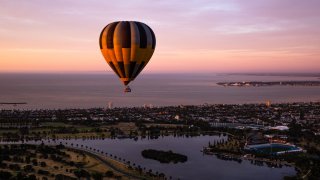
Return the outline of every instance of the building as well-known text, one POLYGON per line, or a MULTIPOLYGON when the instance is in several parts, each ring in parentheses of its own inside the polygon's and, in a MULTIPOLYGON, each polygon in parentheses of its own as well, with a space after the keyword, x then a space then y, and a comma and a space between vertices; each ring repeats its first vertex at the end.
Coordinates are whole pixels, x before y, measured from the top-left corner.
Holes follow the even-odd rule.
POLYGON ((270 107, 271 105, 271 101, 269 100, 267 100, 265 104, 266 104, 266 107, 270 107))
POLYGON ((113 107, 113 102, 111 100, 108 104, 108 109, 112 109, 113 107))

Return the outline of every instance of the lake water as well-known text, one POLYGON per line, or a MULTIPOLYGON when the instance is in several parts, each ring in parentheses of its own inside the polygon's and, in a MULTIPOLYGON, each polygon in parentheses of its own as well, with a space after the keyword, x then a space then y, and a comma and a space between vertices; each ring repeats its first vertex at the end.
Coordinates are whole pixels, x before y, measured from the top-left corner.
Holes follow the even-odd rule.
MULTIPOLYGON (((222 103, 262 103, 268 100, 274 102, 320 101, 320 87, 284 86, 256 87, 223 87, 216 85, 217 82, 226 81, 274 81, 297 80, 320 80, 315 77, 270 76, 236 75, 212 74, 184 74, 142 74, 130 85, 132 89, 132 93, 124 93, 122 85, 115 75, 106 73, 86 74, 10 74, 0 73, 0 102, 26 102, 29 104, 16 107, 17 108, 33 109, 42 108, 75 108, 106 107, 109 102, 113 102, 114 107, 133 106, 143 106, 143 104, 151 104, 158 106, 189 104, 197 105, 207 103, 211 104, 222 103)), ((0 108, 13 108, 7 105, 0 108)))
POLYGON ((63 143, 67 142, 81 145, 92 147, 128 160, 142 167, 146 167, 147 171, 149 169, 160 172, 165 173, 168 177, 171 176, 175 179, 179 178, 185 180, 192 180, 196 179, 207 180, 215 179, 224 180, 241 180, 254 179, 265 180, 274 179, 272 180, 281 179, 287 175, 293 175, 296 173, 293 167, 272 168, 265 166, 256 166, 245 160, 240 163, 232 161, 227 161, 218 159, 214 156, 208 155, 204 155, 200 150, 209 143, 219 139, 219 136, 202 136, 185 138, 187 137, 178 137, 168 136, 166 137, 160 137, 157 139, 146 139, 135 141, 132 139, 116 139, 94 140, 62 140, 63 143), (142 158, 141 151, 148 148, 160 150, 171 150, 177 153, 183 154, 188 156, 188 160, 186 163, 170 164, 162 164, 158 161, 142 158))

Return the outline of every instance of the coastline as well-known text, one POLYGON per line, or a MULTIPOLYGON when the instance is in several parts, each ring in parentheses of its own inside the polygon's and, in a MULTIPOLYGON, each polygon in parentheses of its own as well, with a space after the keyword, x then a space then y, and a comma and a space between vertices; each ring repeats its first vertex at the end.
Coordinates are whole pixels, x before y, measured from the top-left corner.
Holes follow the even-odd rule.
POLYGON ((312 86, 312 87, 316 86, 320 86, 320 81, 241 81, 243 82, 237 81, 239 82, 218 82, 217 85, 227 87, 257 87, 276 86, 312 86))

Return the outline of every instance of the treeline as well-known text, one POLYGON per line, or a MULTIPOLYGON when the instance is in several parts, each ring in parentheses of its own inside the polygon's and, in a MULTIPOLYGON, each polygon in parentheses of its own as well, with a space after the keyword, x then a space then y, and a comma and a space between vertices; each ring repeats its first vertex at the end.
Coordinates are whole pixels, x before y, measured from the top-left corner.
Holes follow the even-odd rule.
POLYGON ((75 180, 84 178, 89 179, 102 180, 104 177, 109 178, 117 179, 121 179, 121 176, 114 174, 114 172, 110 170, 104 173, 102 172, 92 172, 86 169, 84 162, 72 161, 69 154, 65 151, 72 151, 77 154, 77 158, 81 156, 85 157, 86 155, 81 151, 71 149, 67 148, 62 144, 54 146, 48 146, 43 144, 39 145, 23 144, 17 145, 14 144, 10 145, 0 145, 0 180, 10 180, 8 179, 17 180, 36 180, 40 179, 45 180, 49 179, 64 180, 75 180), (55 163, 49 165, 44 161, 51 160, 55 163), (60 171, 57 173, 50 171, 50 168, 53 168, 60 171), (61 171, 66 173, 60 173, 61 171))

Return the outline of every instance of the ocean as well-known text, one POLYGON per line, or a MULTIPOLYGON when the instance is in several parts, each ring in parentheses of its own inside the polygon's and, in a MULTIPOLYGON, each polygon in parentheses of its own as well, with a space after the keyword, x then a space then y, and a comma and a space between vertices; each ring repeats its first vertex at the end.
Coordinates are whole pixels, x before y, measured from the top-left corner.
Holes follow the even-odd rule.
POLYGON ((123 93, 124 88, 122 84, 115 75, 106 73, 66 74, 28 74, 0 73, 0 102, 26 102, 26 105, 19 105, 15 107, 11 105, 1 105, 0 109, 10 109, 14 108, 23 109, 54 109, 77 108, 84 108, 107 107, 110 101, 114 107, 126 107, 150 105, 155 106, 187 105, 216 104, 232 104, 255 103, 263 103, 268 100, 272 103, 320 101, 320 86, 309 87, 307 86, 279 86, 257 87, 223 87, 216 84, 218 82, 241 81, 262 81, 319 80, 319 77, 274 75, 215 74, 141 74, 135 81, 130 84, 132 91, 131 93, 123 93))

